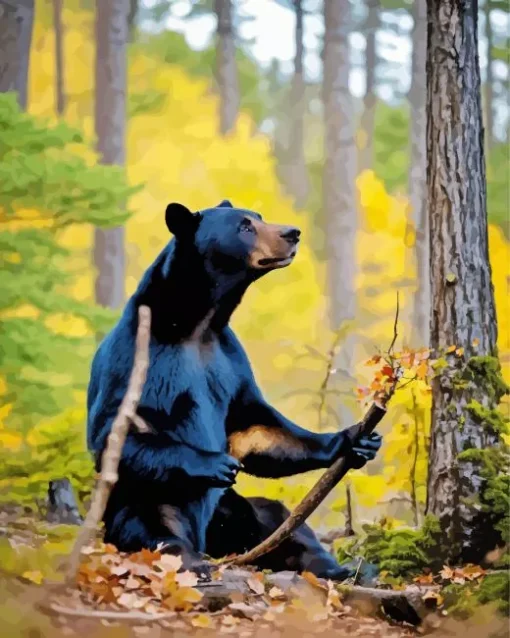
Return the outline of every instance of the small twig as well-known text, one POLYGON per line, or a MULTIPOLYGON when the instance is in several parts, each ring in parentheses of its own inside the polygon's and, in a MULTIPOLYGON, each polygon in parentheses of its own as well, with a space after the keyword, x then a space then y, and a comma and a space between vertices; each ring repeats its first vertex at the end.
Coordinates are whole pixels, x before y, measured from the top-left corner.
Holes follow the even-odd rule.
POLYGON ((141 622, 158 622, 162 620, 174 619, 176 616, 176 612, 166 612, 159 614, 150 614, 145 612, 135 611, 129 611, 99 610, 82 608, 80 609, 63 606, 55 603, 52 603, 45 608, 57 614, 74 617, 82 617, 93 618, 116 621, 141 622))
POLYGON ((73 581, 79 566, 81 551, 92 539, 103 516, 111 492, 118 479, 118 468, 124 443, 131 423, 135 417, 137 407, 144 387, 149 361, 149 349, 151 316, 150 309, 146 306, 140 306, 138 314, 139 318, 133 367, 126 392, 112 425, 101 461, 101 472, 91 500, 91 504, 84 523, 71 553, 67 566, 67 582, 73 581))
POLYGON ((352 583, 354 587, 356 585, 360 569, 363 562, 363 557, 360 557, 359 560, 358 566, 356 572, 354 576, 353 583, 352 583))
POLYGON ((399 291, 397 291, 397 299, 395 319, 394 324, 393 339, 388 350, 388 355, 391 356, 393 355, 393 349, 397 339, 398 335, 398 331, 399 309, 400 311, 399 302, 399 291))

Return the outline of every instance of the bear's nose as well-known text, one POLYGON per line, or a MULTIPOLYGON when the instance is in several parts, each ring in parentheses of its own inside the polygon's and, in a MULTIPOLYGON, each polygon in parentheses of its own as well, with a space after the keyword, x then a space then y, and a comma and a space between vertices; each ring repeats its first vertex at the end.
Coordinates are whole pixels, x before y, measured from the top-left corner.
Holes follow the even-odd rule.
POLYGON ((288 227, 279 235, 286 240, 289 244, 293 245, 298 243, 300 236, 301 232, 299 228, 293 227, 288 227))

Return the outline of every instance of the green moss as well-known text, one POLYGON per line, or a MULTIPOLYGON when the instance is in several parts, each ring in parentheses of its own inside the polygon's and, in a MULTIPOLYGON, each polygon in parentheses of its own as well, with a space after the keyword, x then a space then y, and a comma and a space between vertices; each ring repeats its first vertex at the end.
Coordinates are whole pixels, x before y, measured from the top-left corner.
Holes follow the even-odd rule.
POLYGON ((479 603, 481 604, 496 603, 498 611, 506 615, 510 614, 510 574, 507 572, 492 574, 487 575, 482 581, 476 596, 479 603))
MULTIPOLYGON (((382 572, 386 572, 392 577, 398 577, 419 573, 426 567, 440 568, 443 554, 441 543, 442 535, 439 523, 435 517, 427 516, 421 529, 417 530, 407 528, 391 529, 384 525, 365 525, 364 530, 366 535, 357 548, 357 553, 363 556, 368 562, 372 562, 378 565, 382 572)), ((339 551, 338 555, 339 561, 342 556, 339 551)))
POLYGON ((477 387, 482 387, 496 404, 499 403, 502 397, 510 392, 510 388, 503 379, 501 371, 501 366, 498 358, 493 356, 474 356, 468 360, 463 374, 463 378, 476 383, 477 387))
POLYGON ((500 435, 507 434, 509 420, 497 409, 490 409, 483 407, 478 401, 472 400, 466 405, 466 410, 468 411, 475 421, 479 423, 484 429, 490 433, 500 435))

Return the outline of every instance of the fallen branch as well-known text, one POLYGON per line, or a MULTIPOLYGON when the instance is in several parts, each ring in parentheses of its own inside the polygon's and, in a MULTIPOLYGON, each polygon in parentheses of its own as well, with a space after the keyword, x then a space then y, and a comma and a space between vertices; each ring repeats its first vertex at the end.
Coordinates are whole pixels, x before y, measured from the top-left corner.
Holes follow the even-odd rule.
MULTIPOLYGON (((336 485, 346 474, 350 468, 347 457, 340 457, 326 471, 285 521, 272 534, 256 547, 245 553, 226 560, 223 562, 238 565, 242 565, 252 563, 263 555, 273 550, 294 532, 317 508, 336 485)), ((361 421, 347 429, 345 433, 352 446, 362 437, 371 434, 375 429, 386 413, 386 405, 395 390, 401 375, 401 371, 398 365, 393 364, 394 373, 392 386, 373 403, 361 421)), ((393 350, 398 334, 399 298, 397 293, 397 304, 393 339, 388 350, 388 355, 393 362, 393 350)))
POLYGON ((83 608, 72 608, 53 603, 44 608, 54 613, 61 615, 73 617, 94 618, 103 620, 135 622, 157 622, 164 620, 175 619, 177 612, 166 612, 159 614, 154 614, 138 611, 125 611, 103 610, 98 610, 83 608))
POLYGON ((357 607, 365 614, 375 613, 380 607, 392 619, 399 622, 407 622, 414 625, 419 625, 428 612, 423 599, 424 591, 416 587, 412 587, 398 591, 387 589, 380 589, 357 586, 341 588, 342 600, 350 605, 357 607))
POLYGON ((112 425, 101 460, 101 471, 92 498, 91 504, 82 528, 74 546, 67 565, 67 582, 74 580, 80 560, 81 551, 91 541, 104 514, 109 497, 114 486, 118 479, 118 468, 123 446, 131 423, 135 418, 137 409, 145 382, 149 361, 149 347, 151 316, 150 309, 146 306, 140 306, 138 314, 139 320, 137 334, 133 367, 126 392, 112 425))

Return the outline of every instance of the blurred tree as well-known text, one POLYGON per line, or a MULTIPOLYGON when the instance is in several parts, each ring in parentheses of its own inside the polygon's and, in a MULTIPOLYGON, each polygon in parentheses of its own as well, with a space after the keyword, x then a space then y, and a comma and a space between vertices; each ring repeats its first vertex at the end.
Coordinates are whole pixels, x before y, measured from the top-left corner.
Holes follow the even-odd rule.
MULTIPOLYGON (((100 160, 103 164, 124 166, 125 159, 126 97, 127 51, 129 0, 96 0, 96 45, 95 78, 95 129, 100 160)), ((94 258, 97 274, 95 286, 96 300, 100 305, 114 309, 120 308, 124 301, 125 289, 125 264, 124 227, 105 229, 95 228, 94 258)))
POLYGON ((56 113, 60 116, 64 115, 65 107, 65 93, 64 70, 64 49, 63 45, 64 33, 64 28, 62 22, 62 4, 63 0, 52 0, 53 10, 53 22, 55 38, 55 79, 56 101, 56 113))
POLYGON ((408 187, 409 203, 410 207, 408 233, 414 234, 414 252, 416 268, 416 291, 413 297, 413 308, 411 322, 411 344, 415 347, 427 346, 429 338, 430 296, 429 228, 426 204, 426 173, 427 169, 426 148, 426 73, 425 65, 427 38, 427 7, 426 2, 415 0, 412 9, 413 20, 412 45, 412 74, 409 94, 410 114, 410 157, 408 187))
POLYGON ((379 20, 380 0, 366 0, 367 15, 363 30, 366 39, 365 60, 365 68, 366 86, 359 132, 360 138, 360 148, 359 171, 373 168, 374 163, 375 112, 377 99, 375 90, 376 86, 376 75, 378 58, 377 56, 376 37, 379 24, 379 20))
POLYGON ((489 156, 494 142, 493 136, 494 134, 494 87, 493 64, 493 53, 494 41, 491 20, 491 0, 484 0, 483 4, 484 12, 484 17, 485 35, 487 42, 487 72, 485 86, 485 133, 486 149, 489 156))
POLYGON ((288 191, 294 198, 298 208, 304 207, 308 199, 309 189, 309 179, 304 150, 304 119, 307 106, 303 63, 304 53, 304 19, 305 11, 302 0, 277 0, 280 5, 293 9, 295 13, 295 29, 294 33, 295 45, 294 69, 283 117, 280 113, 280 119, 286 118, 286 122, 280 122, 279 133, 283 130, 284 134, 279 136, 277 153, 282 180, 288 191))
POLYGON ((22 108, 27 108, 27 84, 34 11, 34 0, 0 0, 0 92, 15 91, 18 97, 18 101, 22 108))
POLYGON ((477 25, 477 0, 467 3, 462 0, 428 0, 427 96, 428 212, 431 226, 430 259, 432 295, 431 330, 431 345, 435 352, 446 353, 433 381, 433 396, 427 510, 438 518, 448 537, 448 553, 451 560, 480 561, 496 544, 494 528, 488 529, 486 515, 483 511, 483 493, 488 481, 497 481, 501 464, 496 451, 505 422, 498 421, 496 407, 505 389, 496 355, 497 325, 488 249, 486 190, 477 25))
POLYGON ((234 130, 240 107, 240 99, 239 88, 233 20, 232 16, 233 10, 232 0, 214 0, 214 12, 217 20, 216 35, 216 80, 219 90, 220 99, 219 104, 219 127, 221 135, 225 135, 234 130))
MULTIPOLYGON (((323 177, 323 199, 326 218, 326 239, 328 250, 329 285, 332 325, 335 330, 343 321, 354 319, 356 306, 354 285, 356 261, 355 242, 357 226, 355 181, 356 175, 356 149, 354 135, 354 116, 352 98, 349 87, 350 59, 349 41, 350 21, 350 9, 348 0, 324 3, 324 15, 325 29, 323 59, 324 64, 323 87, 325 138, 325 163, 323 177)), ((350 367, 349 353, 345 364, 350 367)))

